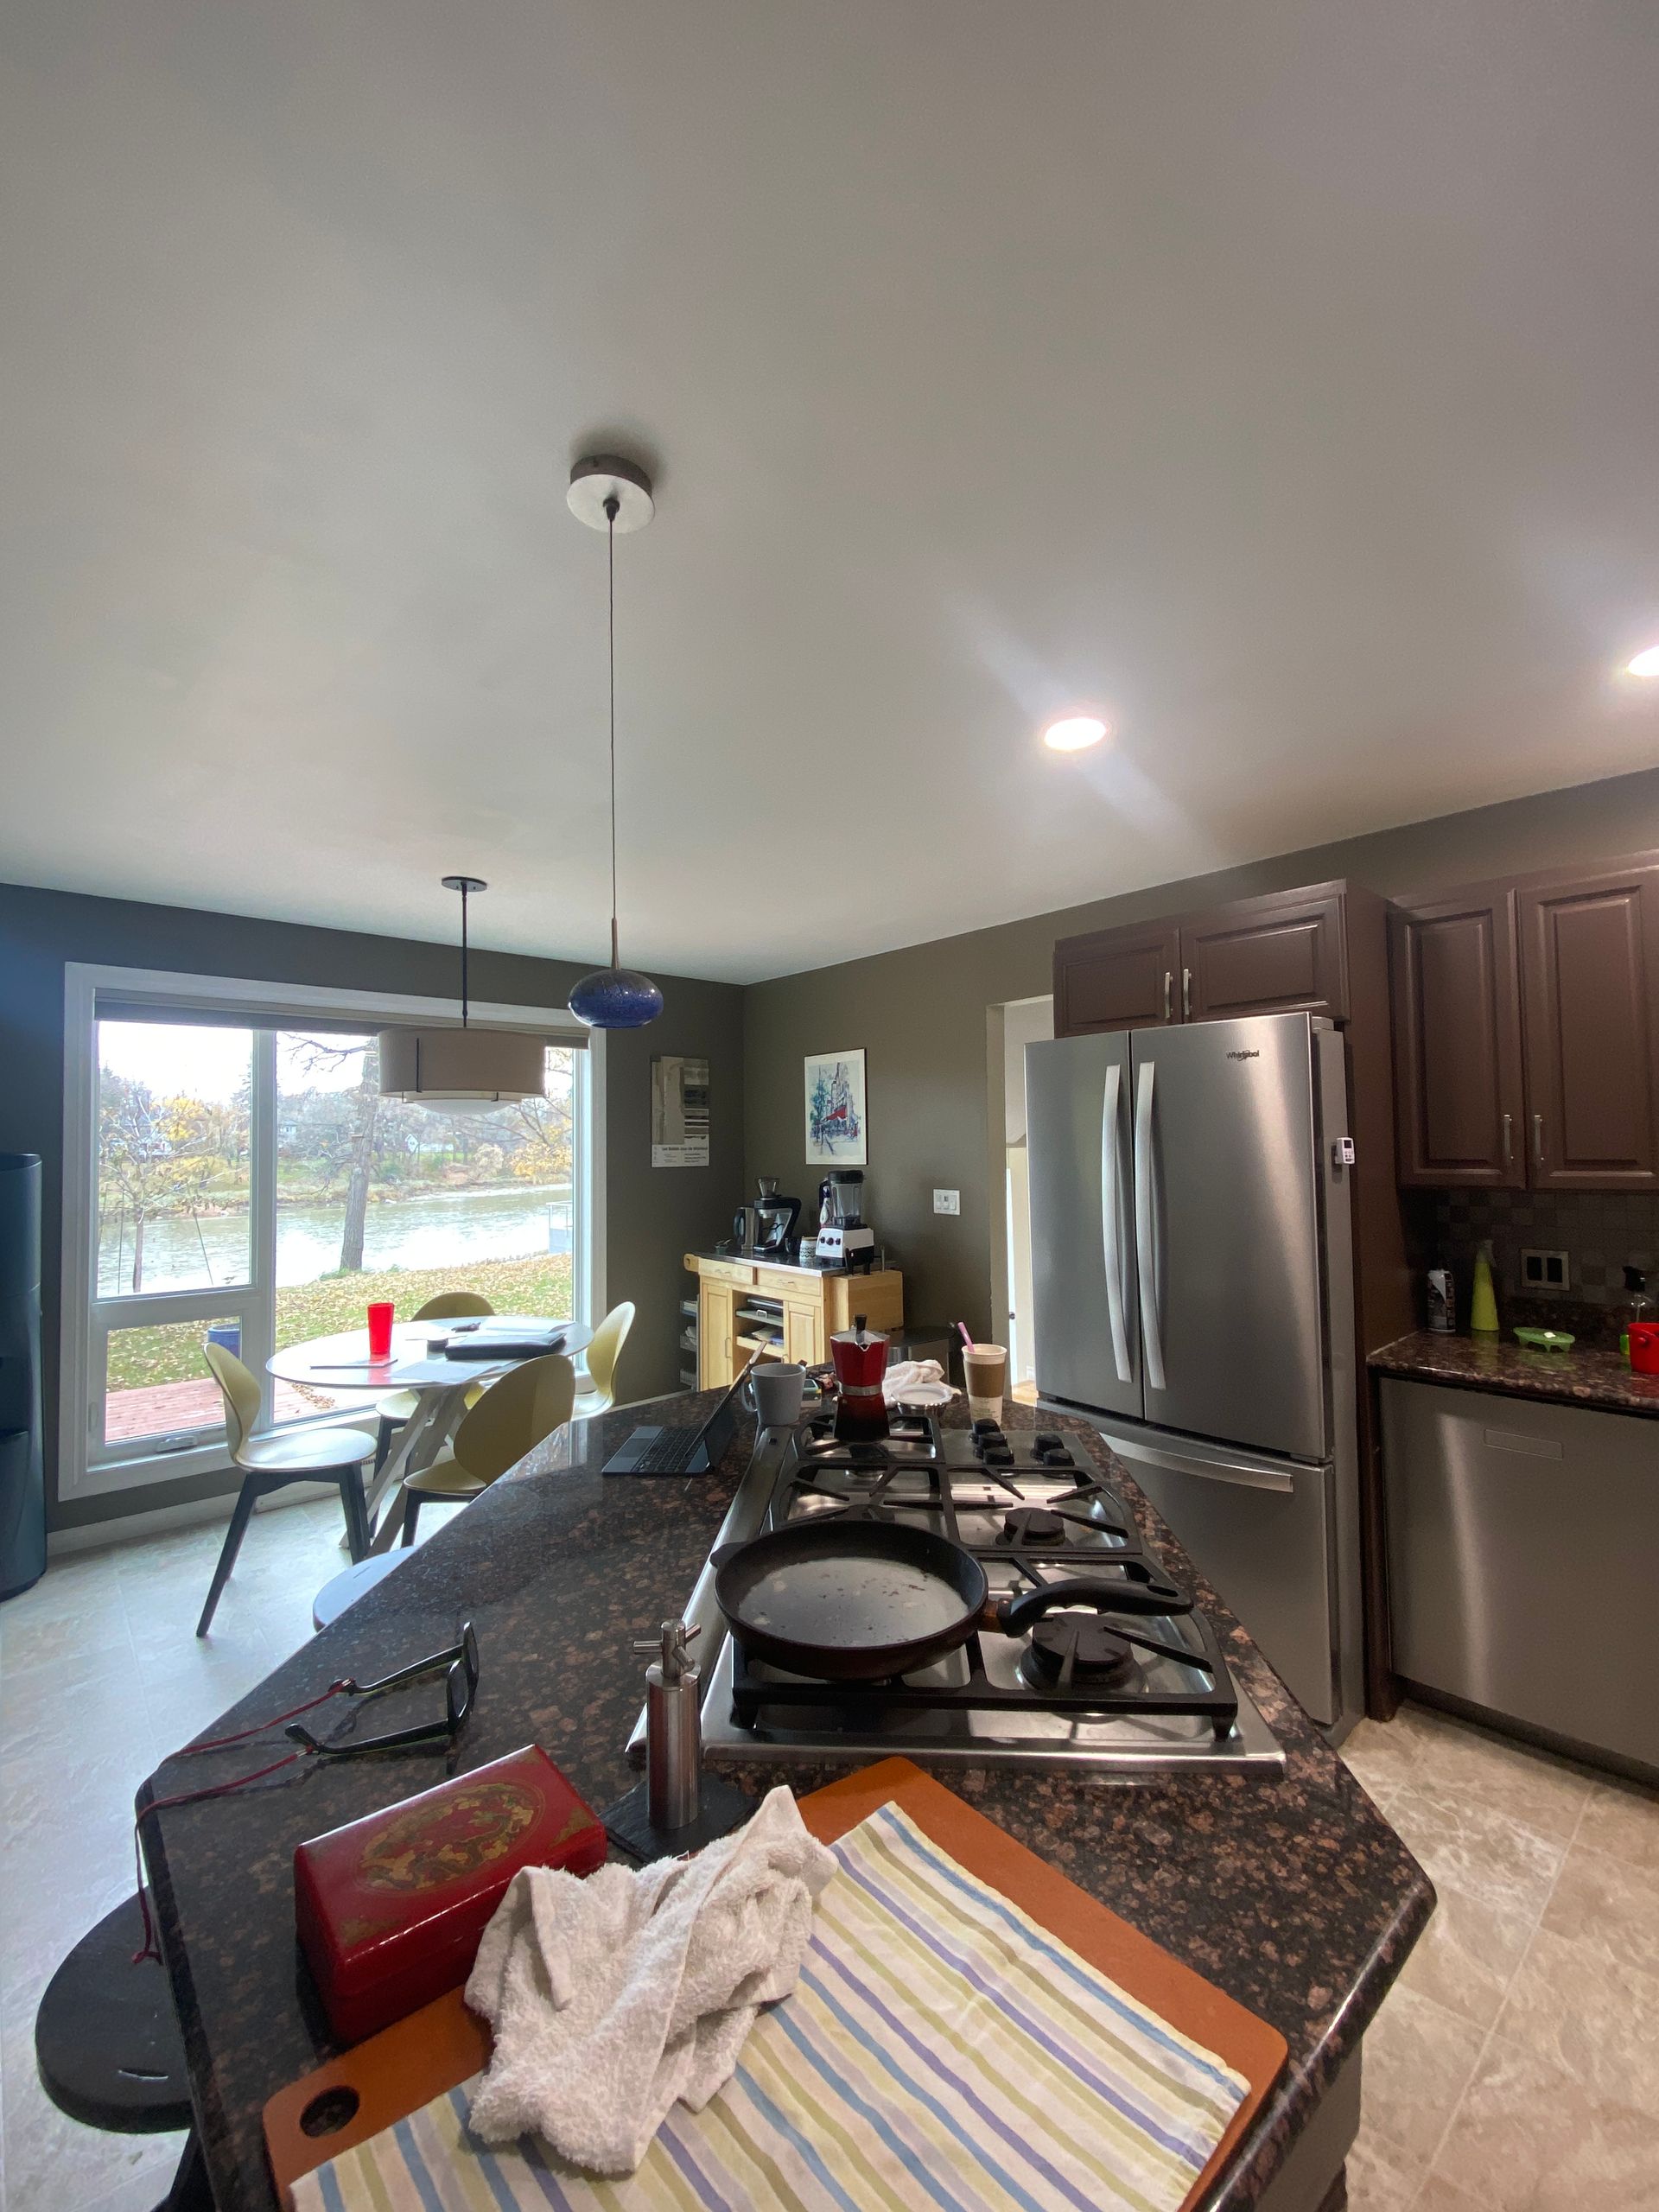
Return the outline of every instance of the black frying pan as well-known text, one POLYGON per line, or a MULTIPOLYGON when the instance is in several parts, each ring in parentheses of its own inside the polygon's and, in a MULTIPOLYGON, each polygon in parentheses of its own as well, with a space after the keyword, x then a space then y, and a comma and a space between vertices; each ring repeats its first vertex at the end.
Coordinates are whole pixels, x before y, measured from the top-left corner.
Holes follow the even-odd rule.
POLYGON ((925 1668, 966 1642, 978 1629, 1020 1636, 1049 1611, 1082 1605, 1094 1611, 1158 1614, 1185 1605, 1183 1594, 1137 1560, 1116 1560, 1126 1580, 1070 1580, 1033 1588, 1012 1599, 992 1602, 983 1567, 966 1548, 925 1528, 846 1515, 807 1518, 715 1554, 715 1597, 734 1638, 749 1652, 791 1672, 821 1679, 880 1680, 925 1668))

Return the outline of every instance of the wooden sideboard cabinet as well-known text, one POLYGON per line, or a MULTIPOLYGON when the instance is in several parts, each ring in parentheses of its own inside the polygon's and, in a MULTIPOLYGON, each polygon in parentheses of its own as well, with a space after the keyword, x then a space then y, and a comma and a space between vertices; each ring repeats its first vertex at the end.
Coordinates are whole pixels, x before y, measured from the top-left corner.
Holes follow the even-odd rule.
POLYGON ((757 1350, 765 1357, 815 1365, 828 1361, 830 1336, 851 1326, 856 1316, 863 1315, 872 1330, 896 1329, 903 1321, 903 1275, 898 1270, 886 1269, 863 1274, 836 1273, 723 1255, 686 1254, 683 1263, 698 1280, 698 1383, 703 1389, 726 1386, 757 1350))
POLYGON ((1510 879, 1401 906, 1392 922, 1394 1038, 1400 1181, 1408 1185, 1638 1192, 1659 1188, 1659 860, 1646 855, 1632 861, 1510 879))

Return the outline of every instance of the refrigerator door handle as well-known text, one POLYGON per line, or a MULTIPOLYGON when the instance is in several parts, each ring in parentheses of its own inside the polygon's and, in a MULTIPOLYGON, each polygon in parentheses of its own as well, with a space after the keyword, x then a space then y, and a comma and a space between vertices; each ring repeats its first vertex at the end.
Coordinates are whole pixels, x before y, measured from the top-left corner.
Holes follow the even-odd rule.
POLYGON ((1115 1060, 1107 1070, 1103 1091, 1101 1141, 1101 1190, 1103 1255, 1113 1356, 1117 1380, 1127 1382, 1132 1380, 1126 1327, 1119 1238, 1118 1137, 1121 1067, 1115 1060))
POLYGON ((1150 1058, 1139 1064, 1135 1127, 1135 1232, 1141 1335, 1147 1383, 1149 1389, 1160 1391, 1166 1387, 1158 1300, 1156 1255, 1157 1217, 1154 1184, 1153 1121, 1155 1064, 1150 1058))
POLYGON ((1294 1494, 1295 1488, 1294 1479, 1289 1473, 1217 1458, 1200 1459, 1163 1452, 1142 1442, 1110 1433, 1107 1438, 1109 1447, 1120 1459, 1171 1469, 1184 1474, 1238 1486, 1294 1494))

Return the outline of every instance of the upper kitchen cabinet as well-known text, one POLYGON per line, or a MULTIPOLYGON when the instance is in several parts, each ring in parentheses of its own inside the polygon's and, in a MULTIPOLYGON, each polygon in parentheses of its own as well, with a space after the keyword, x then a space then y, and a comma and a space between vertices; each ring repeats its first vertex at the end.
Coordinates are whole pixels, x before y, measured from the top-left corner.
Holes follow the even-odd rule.
POLYGON ((1522 1187, 1526 1182, 1521 1004, 1516 959, 1515 893, 1497 885, 1453 897, 1411 904, 1389 917, 1399 1176, 1406 1185, 1522 1187))
POLYGON ((1350 963, 1357 957, 1367 976, 1375 966, 1380 991, 1384 951, 1383 902, 1360 887, 1337 882, 1243 899, 1213 910, 1062 939, 1054 949, 1055 1030, 1061 1037, 1184 1021, 1300 1011, 1345 1022, 1351 1014, 1350 963), (1352 952, 1357 931, 1363 951, 1352 952))
POLYGON ((1182 1017, 1194 1020, 1278 1013, 1304 1012, 1344 1020, 1350 1013, 1344 924, 1344 886, 1335 883, 1240 901, 1179 921, 1182 1017))
POLYGON ((1523 1000, 1529 1179, 1535 1188, 1646 1191, 1659 1186, 1659 1020, 1656 1020, 1655 993, 1659 988, 1659 864, 1649 860, 1598 872, 1524 880, 1516 887, 1523 1000))
POLYGON ((1057 942, 1053 969, 1056 1035, 1068 1036, 1160 1025, 1179 1018, 1176 995, 1180 960, 1179 933, 1174 921, 1109 929, 1057 942))

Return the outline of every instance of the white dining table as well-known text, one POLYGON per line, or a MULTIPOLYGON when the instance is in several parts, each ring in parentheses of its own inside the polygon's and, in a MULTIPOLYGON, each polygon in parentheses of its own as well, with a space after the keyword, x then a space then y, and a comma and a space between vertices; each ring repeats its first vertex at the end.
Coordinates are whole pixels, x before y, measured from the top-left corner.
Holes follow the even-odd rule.
MULTIPOLYGON (((467 1393, 477 1384, 495 1380, 531 1356, 451 1359, 436 1342, 448 1335, 454 1322, 436 1320, 394 1324, 391 1355, 381 1361, 369 1358, 367 1327, 307 1340, 276 1351, 265 1363, 272 1377, 339 1395, 359 1394, 375 1397, 405 1390, 416 1395, 416 1407, 369 1489, 365 1504, 372 1529, 371 1553, 383 1553, 395 1541, 401 1519, 401 1489, 404 1478, 431 1465, 455 1430, 466 1408, 467 1393), (389 1495, 392 1504, 378 1524, 374 1516, 389 1495)), ((543 1317, 498 1314, 486 1317, 493 1327, 519 1325, 527 1330, 557 1329, 563 1335, 555 1350, 573 1361, 591 1344, 594 1332, 584 1324, 550 1322, 543 1317)))

